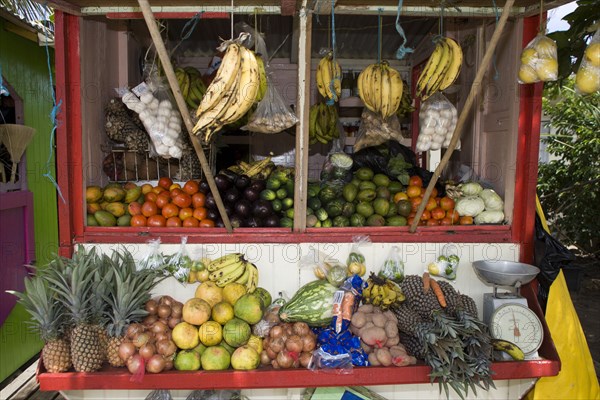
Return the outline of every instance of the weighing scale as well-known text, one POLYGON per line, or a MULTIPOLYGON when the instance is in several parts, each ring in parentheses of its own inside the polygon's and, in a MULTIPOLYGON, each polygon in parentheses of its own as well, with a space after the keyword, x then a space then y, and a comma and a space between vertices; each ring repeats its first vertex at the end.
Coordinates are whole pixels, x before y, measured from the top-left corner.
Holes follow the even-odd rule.
POLYGON ((522 349, 525 354, 526 359, 538 358, 537 351, 541 345, 543 338, 542 324, 537 315, 527 306, 527 300, 520 295, 520 287, 532 281, 540 271, 537 267, 527 264, 517 262, 480 260, 473 262, 473 268, 479 279, 489 286, 495 287, 493 293, 484 293, 483 314, 484 321, 489 327, 493 338, 507 340, 516 344, 522 349), (499 292, 501 288, 508 291, 499 292))

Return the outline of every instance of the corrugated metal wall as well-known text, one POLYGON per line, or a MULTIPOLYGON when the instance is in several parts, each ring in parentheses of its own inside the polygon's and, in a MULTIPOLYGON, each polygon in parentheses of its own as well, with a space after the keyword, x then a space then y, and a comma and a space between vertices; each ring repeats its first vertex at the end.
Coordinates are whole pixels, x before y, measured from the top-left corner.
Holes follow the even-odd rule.
MULTIPOLYGON (((57 215, 57 195, 54 186, 43 175, 46 171, 46 162, 48 158, 51 127, 49 116, 52 108, 52 103, 47 66, 45 49, 33 42, 5 30, 5 21, 0 19, 0 62, 3 78, 11 84, 23 101, 25 124, 35 128, 37 132, 26 151, 28 186, 34 197, 34 227, 37 265, 44 265, 57 250, 58 244, 57 215)), ((27 318, 26 312, 17 305, 0 329, 0 351, 2 362, 0 362, 0 381, 2 381, 36 353, 42 347, 37 335, 31 333, 24 322, 27 318)), ((54 172, 54 159, 52 159, 50 168, 54 172)), ((52 55, 54 50, 50 49, 52 55)))

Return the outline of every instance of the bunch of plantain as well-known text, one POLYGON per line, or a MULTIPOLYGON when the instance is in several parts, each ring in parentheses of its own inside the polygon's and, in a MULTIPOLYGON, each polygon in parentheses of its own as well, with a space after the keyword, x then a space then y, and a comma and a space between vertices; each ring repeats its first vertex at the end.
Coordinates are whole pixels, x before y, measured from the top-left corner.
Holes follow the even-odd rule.
POLYGON ((513 360, 520 361, 524 360, 525 356, 521 348, 516 344, 506 340, 498 339, 492 339, 491 341, 494 351, 503 352, 508 354, 513 360))
POLYGON ((198 119, 193 131, 194 134, 203 134, 205 143, 210 142, 214 135, 225 125, 231 124, 244 116, 256 101, 260 86, 260 75, 258 62, 254 52, 237 43, 239 39, 234 41, 226 41, 217 49, 225 52, 220 66, 215 77, 209 86, 197 109, 196 115, 198 119))
POLYGON ((242 253, 232 253, 216 259, 207 264, 206 268, 209 272, 208 279, 214 282, 217 286, 222 287, 232 282, 236 282, 245 285, 248 293, 252 293, 256 289, 258 282, 258 269, 254 264, 246 260, 242 253))
POLYGON ((341 93, 341 80, 342 76, 341 72, 341 68, 338 62, 333 59, 333 53, 329 52, 326 56, 321 59, 317 67, 316 80, 318 91, 325 99, 329 99, 335 102, 339 100, 341 93))
POLYGON ((206 91, 206 87, 201 77, 201 73, 195 68, 190 66, 184 67, 186 68, 179 67, 175 69, 175 74, 181 91, 186 103, 190 109, 197 109, 206 91))
POLYGON ((372 304, 381 307, 384 311, 394 304, 403 302, 405 300, 405 296, 400 286, 391 280, 390 279, 382 278, 372 273, 367 280, 367 287, 363 289, 362 298, 363 302, 367 304, 372 304))
POLYGON ((443 37, 438 40, 435 48, 432 54, 428 60, 417 82, 417 95, 422 97, 425 100, 435 93, 444 90, 454 83, 458 76, 462 66, 463 54, 462 49, 458 43, 451 38, 443 37))
POLYGON ((318 142, 326 144, 335 138, 339 138, 339 131, 337 126, 339 118, 336 106, 319 103, 312 106, 309 113, 309 143, 314 144, 318 142))
POLYGON ((411 113, 415 110, 412 103, 413 103, 411 95, 409 86, 405 80, 403 80, 403 87, 401 101, 400 105, 397 111, 397 114, 400 119, 402 119, 411 113))
POLYGON ((360 73, 357 81, 360 98, 369 110, 380 115, 385 119, 396 113, 401 105, 404 88, 402 79, 399 72, 390 66, 385 60, 383 62, 369 65, 360 73))
POLYGON ((227 168, 229 170, 240 175, 244 175, 250 178, 261 179, 267 179, 268 177, 275 168, 275 164, 271 160, 270 156, 260 160, 249 163, 244 161, 240 161, 237 165, 233 165, 227 168))

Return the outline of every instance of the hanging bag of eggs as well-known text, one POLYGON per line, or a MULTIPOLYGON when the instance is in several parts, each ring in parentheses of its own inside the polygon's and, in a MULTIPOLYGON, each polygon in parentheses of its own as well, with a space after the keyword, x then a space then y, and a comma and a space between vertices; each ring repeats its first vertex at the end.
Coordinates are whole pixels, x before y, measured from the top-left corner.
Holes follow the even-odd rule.
POLYGON ((591 41, 584 52, 583 57, 575 78, 575 87, 578 93, 585 95, 592 94, 600 90, 600 27, 594 35, 591 41))
MULTIPOLYGON (((443 94, 437 92, 422 103, 419 113, 419 126, 420 130, 416 145, 416 151, 421 152, 431 150, 437 150, 448 147, 457 123, 457 109, 443 94)), ((460 140, 455 148, 460 150, 460 140)))
POLYGON ((518 75, 518 82, 522 84, 527 84, 541 82, 557 81, 558 75, 557 46, 553 40, 542 34, 538 34, 523 50, 521 54, 521 63, 518 75))

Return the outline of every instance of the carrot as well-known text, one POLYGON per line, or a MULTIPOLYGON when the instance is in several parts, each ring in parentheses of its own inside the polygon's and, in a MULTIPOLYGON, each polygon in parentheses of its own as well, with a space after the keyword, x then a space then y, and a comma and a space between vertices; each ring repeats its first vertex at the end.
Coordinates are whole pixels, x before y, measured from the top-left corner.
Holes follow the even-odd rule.
POLYGON ((354 312, 355 298, 354 294, 350 291, 346 291, 344 295, 344 297, 342 303, 341 315, 343 319, 347 320, 351 320, 353 312, 354 312))
POLYGON ((440 286, 439 285, 434 279, 430 279, 430 282, 431 288, 436 296, 439 303, 442 308, 445 308, 447 305, 445 298, 440 286))
POLYGON ((423 275, 423 289, 424 293, 428 293, 430 289, 431 285, 431 280, 430 276, 428 272, 425 272, 423 275))

